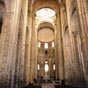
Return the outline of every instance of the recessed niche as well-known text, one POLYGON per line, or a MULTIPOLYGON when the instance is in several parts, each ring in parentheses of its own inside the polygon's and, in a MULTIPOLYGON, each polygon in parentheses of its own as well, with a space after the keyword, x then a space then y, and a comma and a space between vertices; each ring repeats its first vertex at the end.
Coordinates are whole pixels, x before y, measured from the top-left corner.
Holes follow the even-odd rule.
POLYGON ((45 55, 49 54, 48 53, 47 49, 46 51, 45 49, 45 55))

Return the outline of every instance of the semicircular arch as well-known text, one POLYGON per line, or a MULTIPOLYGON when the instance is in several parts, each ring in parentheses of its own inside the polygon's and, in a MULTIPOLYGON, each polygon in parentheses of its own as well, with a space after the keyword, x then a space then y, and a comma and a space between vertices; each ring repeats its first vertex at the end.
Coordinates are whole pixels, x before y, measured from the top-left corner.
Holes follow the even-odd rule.
POLYGON ((55 29, 52 23, 48 22, 44 22, 39 24, 37 29, 38 31, 42 28, 46 28, 45 27, 52 29, 53 32, 55 29))

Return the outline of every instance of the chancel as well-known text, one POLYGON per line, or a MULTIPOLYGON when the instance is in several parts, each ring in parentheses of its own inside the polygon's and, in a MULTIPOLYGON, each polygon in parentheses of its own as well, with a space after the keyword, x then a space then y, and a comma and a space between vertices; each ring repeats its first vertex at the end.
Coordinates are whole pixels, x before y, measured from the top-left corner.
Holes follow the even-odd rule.
POLYGON ((88 0, 0 0, 0 88, 88 88, 88 0))

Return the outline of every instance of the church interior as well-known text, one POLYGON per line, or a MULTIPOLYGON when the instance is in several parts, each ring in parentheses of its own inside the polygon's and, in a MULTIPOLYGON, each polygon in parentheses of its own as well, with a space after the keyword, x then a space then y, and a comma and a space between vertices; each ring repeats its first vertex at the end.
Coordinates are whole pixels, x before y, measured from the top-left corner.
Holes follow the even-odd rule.
POLYGON ((0 88, 88 88, 88 0, 0 0, 0 88))

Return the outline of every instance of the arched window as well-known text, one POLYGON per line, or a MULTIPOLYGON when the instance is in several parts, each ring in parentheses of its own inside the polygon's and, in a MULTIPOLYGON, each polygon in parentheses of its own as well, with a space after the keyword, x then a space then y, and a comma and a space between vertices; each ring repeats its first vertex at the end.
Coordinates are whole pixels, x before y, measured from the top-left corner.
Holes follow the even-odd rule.
POLYGON ((41 45, 41 42, 38 42, 38 46, 40 49, 41 45))
POLYGON ((53 70, 55 70, 55 64, 53 64, 53 70))
POLYGON ((55 45, 54 42, 52 42, 52 46, 54 49, 55 45))
POLYGON ((48 72, 49 68, 48 63, 49 62, 45 61, 45 72, 48 72))
POLYGON ((45 43, 44 46, 45 49, 48 49, 48 43, 45 43))
POLYGON ((40 70, 40 65, 39 63, 37 69, 40 70))

